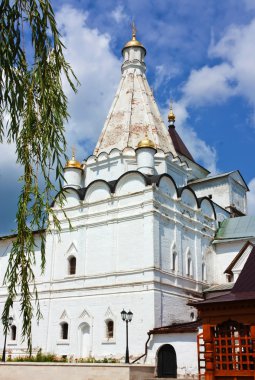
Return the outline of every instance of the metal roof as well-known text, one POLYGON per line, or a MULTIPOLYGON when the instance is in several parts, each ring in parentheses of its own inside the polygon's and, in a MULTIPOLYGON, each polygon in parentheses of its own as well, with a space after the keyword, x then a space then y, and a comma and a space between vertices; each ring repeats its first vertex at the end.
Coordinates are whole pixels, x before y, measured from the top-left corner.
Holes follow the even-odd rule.
POLYGON ((206 181, 211 180, 215 180, 219 178, 225 177, 235 172, 233 171, 229 172, 223 173, 216 175, 212 176, 208 176, 204 178, 201 178, 194 180, 193 179, 189 181, 190 184, 203 182, 206 181))
POLYGON ((202 182, 214 181, 215 180, 222 178, 227 177, 234 174, 238 174, 236 175, 239 176, 243 183, 246 188, 247 191, 249 191, 249 189, 246 182, 241 174, 239 170, 234 170, 234 171, 223 173, 217 175, 211 176, 207 176, 207 177, 194 180, 187 181, 192 185, 193 184, 198 184, 202 182))
POLYGON ((194 161, 194 159, 184 143, 176 130, 174 125, 172 126, 170 125, 168 129, 171 138, 176 152, 188 158, 192 161, 194 161))
POLYGON ((233 281, 232 283, 227 283, 214 285, 204 290, 204 293, 220 291, 224 291, 232 289, 232 288, 234 285, 233 281))
POLYGON ((255 237, 255 216, 241 216, 243 217, 239 217, 226 219, 221 223, 219 228, 216 233, 215 240, 235 239, 255 237))

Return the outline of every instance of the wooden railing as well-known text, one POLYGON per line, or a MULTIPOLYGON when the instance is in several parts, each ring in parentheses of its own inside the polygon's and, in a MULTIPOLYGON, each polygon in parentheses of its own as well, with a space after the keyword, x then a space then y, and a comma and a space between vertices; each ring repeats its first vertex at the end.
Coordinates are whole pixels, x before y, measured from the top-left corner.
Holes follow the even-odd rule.
POLYGON ((197 337, 197 341, 198 357, 198 366, 199 380, 203 380, 204 379, 205 369, 205 359, 204 355, 205 351, 205 346, 203 338, 203 333, 199 333, 197 337))
MULTIPOLYGON (((250 334, 249 328, 245 328, 241 330, 237 330, 234 326, 228 326, 228 329, 223 329, 215 327, 214 333, 212 337, 213 357, 213 371, 215 380, 250 379, 255 379, 255 354, 253 350, 252 340, 250 334)), ((204 344, 203 333, 199 333, 197 337, 198 361, 199 379, 202 380, 206 379, 205 342, 204 344)))

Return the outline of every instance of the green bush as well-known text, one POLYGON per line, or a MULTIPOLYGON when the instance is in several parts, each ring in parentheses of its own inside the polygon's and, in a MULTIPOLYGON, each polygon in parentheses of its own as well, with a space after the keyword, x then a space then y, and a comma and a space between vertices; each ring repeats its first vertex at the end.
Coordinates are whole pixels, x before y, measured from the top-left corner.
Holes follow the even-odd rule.
POLYGON ((23 356, 12 358, 8 358, 7 361, 14 362, 67 362, 67 358, 62 357, 58 357, 54 354, 43 354, 41 350, 41 348, 36 355, 37 356, 23 356))
POLYGON ((81 358, 74 360, 78 363, 119 363, 120 361, 118 359, 114 358, 106 358, 106 357, 102 359, 96 359, 93 357, 88 357, 86 358, 81 358))
MULTIPOLYGON (((68 358, 63 356, 63 357, 56 356, 55 354, 49 354, 51 353, 44 354, 40 348, 35 356, 23 356, 11 358, 7 358, 8 363, 9 362, 68 362, 68 358)), ((114 358, 110 358, 96 359, 93 357, 88 357, 86 358, 81 358, 75 359, 76 364, 77 363, 119 363, 120 361, 114 358)))

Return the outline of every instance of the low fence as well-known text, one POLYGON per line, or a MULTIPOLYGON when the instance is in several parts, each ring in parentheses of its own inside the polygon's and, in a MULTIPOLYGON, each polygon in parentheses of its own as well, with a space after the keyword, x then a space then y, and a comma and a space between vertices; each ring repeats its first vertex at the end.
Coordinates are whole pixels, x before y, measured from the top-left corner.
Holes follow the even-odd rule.
POLYGON ((155 367, 151 365, 135 365, 122 364, 76 363, 31 363, 27 362, 17 363, 10 363, 0 363, 0 380, 26 380, 30 379, 39 380, 111 380, 144 380, 154 377, 154 371, 155 367))

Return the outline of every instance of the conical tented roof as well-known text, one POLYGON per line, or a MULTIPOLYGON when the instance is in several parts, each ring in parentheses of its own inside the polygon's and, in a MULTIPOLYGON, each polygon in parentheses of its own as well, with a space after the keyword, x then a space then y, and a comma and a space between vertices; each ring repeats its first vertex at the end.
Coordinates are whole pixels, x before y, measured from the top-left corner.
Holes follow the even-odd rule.
POLYGON ((162 119, 157 105, 145 75, 145 67, 144 58, 146 51, 143 46, 130 46, 126 45, 122 51, 124 59, 122 67, 122 78, 109 113, 95 149, 94 154, 97 155, 104 151, 108 153, 114 148, 122 150, 128 147, 137 148, 139 141, 143 139, 145 135, 154 142, 157 148, 161 149, 165 152, 172 152, 174 156, 177 154, 167 128, 162 119))

